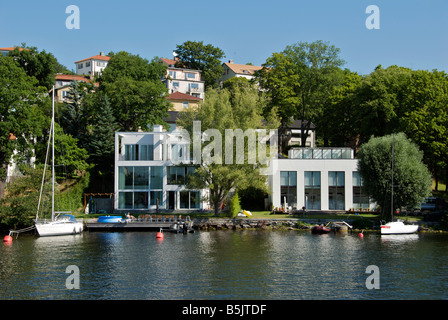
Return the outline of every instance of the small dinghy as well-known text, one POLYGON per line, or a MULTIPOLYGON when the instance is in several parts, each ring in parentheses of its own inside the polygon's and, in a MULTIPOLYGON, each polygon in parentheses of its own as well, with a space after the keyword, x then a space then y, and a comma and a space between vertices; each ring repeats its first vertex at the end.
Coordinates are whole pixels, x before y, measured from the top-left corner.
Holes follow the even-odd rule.
POLYGON ((311 228, 311 232, 314 234, 325 234, 330 233, 331 229, 329 227, 322 225, 316 225, 311 228))

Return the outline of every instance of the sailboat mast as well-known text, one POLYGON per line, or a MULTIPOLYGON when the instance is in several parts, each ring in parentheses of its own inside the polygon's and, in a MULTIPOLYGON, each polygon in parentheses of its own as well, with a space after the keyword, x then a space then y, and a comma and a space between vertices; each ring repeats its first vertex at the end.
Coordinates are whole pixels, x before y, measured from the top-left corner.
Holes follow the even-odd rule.
POLYGON ((52 212, 51 210, 52 218, 52 222, 55 218, 54 203, 55 181, 55 169, 54 162, 55 158, 54 153, 54 138, 55 134, 54 115, 54 88, 53 86, 52 95, 52 143, 52 212))
POLYGON ((393 210, 394 204, 394 165, 394 134, 392 137, 392 154, 391 173, 391 221, 393 221, 393 216, 394 208, 393 210))

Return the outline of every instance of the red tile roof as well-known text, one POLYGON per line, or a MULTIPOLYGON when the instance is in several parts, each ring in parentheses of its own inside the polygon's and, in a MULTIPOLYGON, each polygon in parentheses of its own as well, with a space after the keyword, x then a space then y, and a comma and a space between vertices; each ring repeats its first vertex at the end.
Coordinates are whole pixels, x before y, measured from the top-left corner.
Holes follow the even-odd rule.
MULTIPOLYGON (((0 51, 12 51, 16 48, 14 47, 3 47, 5 48, 0 48, 0 51)), ((23 48, 19 48, 19 51, 23 51, 25 49, 23 48)))
POLYGON ((202 101, 202 99, 191 95, 179 92, 175 92, 173 93, 172 93, 168 96, 167 97, 168 100, 183 100, 198 101, 202 101))
POLYGON ((101 55, 97 55, 78 61, 74 62, 77 63, 90 60, 98 60, 109 61, 110 59, 110 57, 101 55))
POLYGON ((245 74, 250 75, 254 74, 254 72, 259 70, 263 68, 260 66, 247 65, 230 63, 224 63, 227 67, 231 69, 234 73, 239 74, 245 74))
POLYGON ((172 59, 164 58, 159 59, 161 60, 167 64, 168 65, 175 65, 177 61, 172 59))
POLYGON ((90 83, 90 80, 84 76, 78 75, 71 75, 61 74, 57 74, 55 77, 56 80, 61 80, 70 81, 74 80, 79 81, 84 81, 88 83, 90 83))

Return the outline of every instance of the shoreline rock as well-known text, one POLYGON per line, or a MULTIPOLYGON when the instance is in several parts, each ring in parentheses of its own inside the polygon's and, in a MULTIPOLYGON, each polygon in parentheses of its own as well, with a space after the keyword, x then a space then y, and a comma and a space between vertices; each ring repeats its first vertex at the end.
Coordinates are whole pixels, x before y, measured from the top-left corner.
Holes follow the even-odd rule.
POLYGON ((243 219, 233 218, 235 219, 227 218, 208 218, 204 219, 193 219, 193 227, 198 230, 229 230, 252 229, 259 229, 263 230, 272 229, 297 230, 305 229, 304 230, 310 229, 310 226, 306 225, 295 219, 243 219))

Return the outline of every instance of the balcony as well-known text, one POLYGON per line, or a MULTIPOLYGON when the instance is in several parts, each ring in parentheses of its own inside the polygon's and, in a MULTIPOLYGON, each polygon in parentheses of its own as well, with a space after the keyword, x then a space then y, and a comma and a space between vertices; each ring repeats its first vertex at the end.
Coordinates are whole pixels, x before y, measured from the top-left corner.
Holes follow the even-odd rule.
POLYGON ((354 154, 353 149, 349 148, 293 148, 289 150, 288 155, 289 159, 354 159, 354 154))

